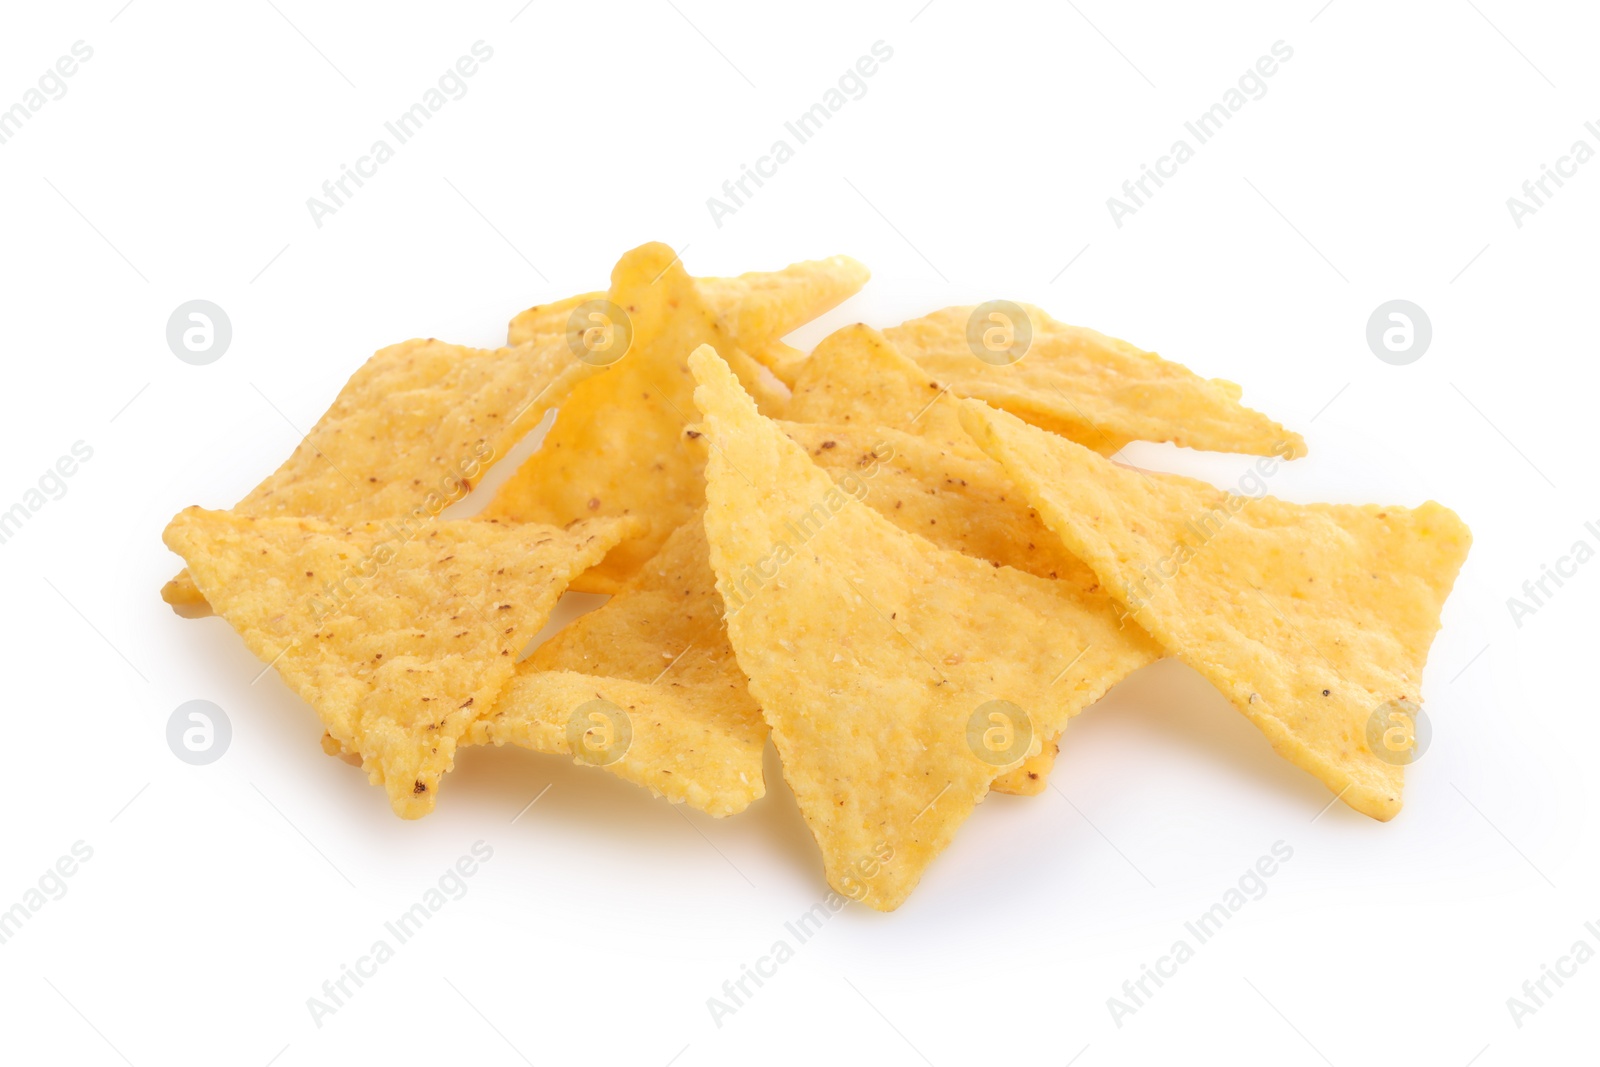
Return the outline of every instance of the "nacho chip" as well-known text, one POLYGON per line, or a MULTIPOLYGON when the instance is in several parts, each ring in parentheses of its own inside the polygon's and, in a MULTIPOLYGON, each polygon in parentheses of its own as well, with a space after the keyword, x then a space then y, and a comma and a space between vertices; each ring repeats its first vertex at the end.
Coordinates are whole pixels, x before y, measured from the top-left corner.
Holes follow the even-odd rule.
MULTIPOLYGON (((1068 551, 1031 508, 999 465, 980 452, 980 460, 952 455, 926 437, 879 428, 779 422, 780 428, 834 478, 836 483, 897 526, 945 548, 1042 577, 1070 583, 1086 598, 1104 599, 1096 574, 1068 551)), ((1035 795, 1043 790, 1057 750, 1055 739, 1047 738, 1044 752, 996 778, 992 791, 1035 795)))
POLYGON ((758 411, 728 366, 707 346, 689 359, 699 386, 695 394, 709 442, 706 525, 713 571, 726 606, 729 638, 769 726, 801 809, 821 849, 828 880, 838 891, 884 911, 899 906, 999 773, 1017 766, 1118 679, 1159 655, 1152 641, 1135 627, 1122 627, 1105 599, 1085 601, 1070 587, 944 550, 893 526, 839 487, 758 411))
POLYGON ((889 340, 958 396, 982 399, 1025 420, 1107 455, 1129 440, 1168 442, 1195 449, 1293 457, 1306 454, 1304 440, 1265 416, 1239 404, 1237 385, 1202 379, 1183 366, 1094 331, 1057 322, 1035 306, 1008 305, 1016 311, 990 310, 985 306, 949 308, 884 331, 889 340), (997 330, 1014 347, 983 359, 975 352, 988 350, 969 338, 976 312, 978 330, 997 330), (1019 310, 1025 321, 1010 321, 1019 310))
POLYGON ((170 523, 163 538, 186 562, 199 588, 260 659, 274 665, 286 683, 318 712, 331 738, 361 757, 372 783, 384 785, 397 815, 415 819, 432 810, 441 776, 453 766, 456 744, 472 722, 491 706, 515 671, 515 655, 545 621, 572 577, 595 563, 629 531, 629 521, 595 520, 564 530, 532 524, 515 527, 483 522, 367 523, 345 526, 316 519, 254 516, 189 508, 170 523))
MULTIPOLYGON (((429 519, 466 494, 483 470, 508 452, 578 382, 602 369, 577 360, 563 337, 513 348, 481 351, 432 340, 413 340, 379 350, 353 375, 326 412, 277 471, 263 481, 232 510, 242 515, 319 517, 342 522, 408 517, 415 521, 429 519)), ((206 601, 189 577, 182 573, 163 588, 162 597, 182 615, 208 614, 206 601)))
MULTIPOLYGON (((1099 574, 1106 588, 1157 641, 1211 681, 1265 734, 1277 752, 1320 779, 1352 808, 1384 821, 1400 810, 1404 761, 1369 748, 1369 726, 1397 701, 1420 705, 1422 672, 1443 606, 1470 545, 1470 533, 1453 512, 1431 501, 1418 508, 1295 504, 1268 497, 1238 497, 1196 480, 1127 470, 977 401, 965 401, 962 414, 970 432, 1007 470, 1067 546, 1099 574)), ((1256 466, 1264 476, 1276 460, 1260 460, 1256 466)))
POLYGON ((610 601, 560 630, 521 664, 509 690, 469 734, 471 744, 514 744, 600 766, 663 797, 718 816, 736 813, 765 793, 761 758, 768 730, 735 659, 722 622, 722 604, 710 566, 702 516, 696 512, 610 601), (571 723, 581 707, 598 698, 621 709, 631 740, 615 758, 595 759, 592 753, 575 749, 571 723))
POLYGON ((584 591, 613 592, 662 546, 668 536, 700 509, 703 493, 704 444, 682 433, 693 412, 693 385, 685 361, 696 345, 711 343, 726 351, 746 383, 756 388, 761 378, 760 367, 732 343, 727 330, 703 300, 671 248, 649 243, 625 255, 615 268, 609 300, 630 318, 631 347, 602 373, 571 390, 541 446, 501 488, 482 515, 505 522, 538 522, 561 526, 584 517, 633 515, 645 523, 643 536, 620 546, 605 562, 573 586, 584 591))
MULTIPOLYGON (((783 344, 769 345, 859 292, 871 275, 865 266, 847 256, 835 256, 824 260, 802 261, 775 272, 750 272, 731 278, 706 278, 696 280, 706 304, 715 312, 735 338, 753 354, 764 353, 778 365, 791 362, 800 354, 783 344)), ((607 295, 595 292, 529 308, 512 319, 508 332, 511 345, 521 344, 545 334, 564 333, 572 309, 607 295)))

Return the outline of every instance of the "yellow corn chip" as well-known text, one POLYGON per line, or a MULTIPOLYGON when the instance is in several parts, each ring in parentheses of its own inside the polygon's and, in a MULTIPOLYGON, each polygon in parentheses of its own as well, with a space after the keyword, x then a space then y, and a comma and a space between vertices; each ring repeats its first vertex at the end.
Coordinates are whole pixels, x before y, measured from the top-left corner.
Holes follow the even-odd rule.
MULTIPOLYGON (((1105 599, 1095 573, 1068 551, 1031 508, 999 465, 980 452, 978 460, 952 454, 929 439, 884 428, 779 422, 778 426, 843 488, 902 529, 921 536, 942 547, 1039 576, 1071 583, 1087 599, 1105 599)), ((1058 746, 1048 738, 1043 752, 994 780, 993 791, 1034 795, 1043 790, 1058 746)))
POLYGON ((999 773, 1020 764, 1114 682, 1159 654, 1152 641, 1135 627, 1121 627, 1108 601, 1082 599, 1067 583, 1053 582, 947 551, 898 529, 838 487, 757 410, 728 366, 707 346, 690 358, 708 441, 706 529, 731 643, 769 724, 789 783, 822 851, 828 880, 838 891, 884 911, 899 906, 999 773))
MULTIPOLYGON (((1088 596, 1098 592, 1098 577, 1063 547, 1024 500, 1002 468, 979 449, 962 428, 954 398, 873 328, 857 323, 832 333, 791 375, 793 394, 783 409, 786 420, 780 427, 849 490, 848 479, 870 479, 864 501, 895 524, 943 547, 1042 576, 1073 582, 1088 596), (893 429, 870 429, 874 422, 893 429)), ((1056 739, 1047 739, 1043 750, 1016 769, 999 775, 990 788, 997 792, 1037 796, 1045 787, 1059 747, 1056 739)), ((1108 442, 1112 452, 1126 441, 1108 442)))
MULTIPOLYGON (((1470 545, 1470 533, 1453 512, 1431 501, 1418 508, 1293 504, 1270 497, 1238 497, 1196 480, 1131 471, 975 401, 966 401, 961 414, 974 439, 1003 464, 1048 523, 1156 640, 1211 681, 1265 734, 1279 754, 1316 776, 1353 808, 1383 821, 1399 812, 1407 749, 1370 743, 1389 726, 1388 712, 1401 702, 1420 705, 1422 672, 1443 605, 1470 545)), ((1256 465, 1264 477, 1276 460, 1260 460, 1256 465)))
POLYGON ((595 520, 565 530, 532 524, 514 527, 482 522, 410 522, 404 519, 347 526, 306 518, 266 518, 189 508, 170 523, 163 538, 186 562, 199 588, 260 659, 274 665, 287 684, 318 712, 332 740, 360 756, 371 781, 385 786, 396 814, 417 819, 432 809, 440 777, 452 767, 457 742, 476 718, 492 705, 514 673, 516 653, 544 623, 572 576, 595 563, 630 530, 628 521, 595 520))
POLYGON ((609 602, 564 627, 520 666, 510 688, 488 715, 472 726, 471 743, 512 743, 602 767, 659 795, 717 816, 736 813, 764 794, 762 755, 768 730, 727 641, 701 514, 694 514, 609 602), (604 720, 599 729, 628 733, 627 743, 583 747, 573 722, 599 712, 604 720), (579 711, 597 699, 611 703, 613 709, 579 711))
MULTIPOLYGON (((753 354, 766 354, 776 366, 792 362, 800 354, 783 344, 768 345, 848 299, 862 288, 871 275, 866 267, 848 256, 835 256, 824 260, 802 261, 775 272, 751 272, 731 278, 706 278, 697 280, 703 298, 737 340, 753 354)), ((541 335, 565 333, 570 312, 582 304, 605 297, 605 293, 589 293, 525 310, 513 319, 508 332, 511 345, 522 344, 541 335)))
POLYGON ((633 515, 645 523, 644 535, 623 545, 573 587, 590 592, 613 592, 662 546, 669 534, 701 509, 705 448, 682 432, 693 414, 693 385, 685 361, 695 346, 710 342, 725 351, 746 382, 755 388, 761 379, 761 367, 732 345, 728 332, 702 298, 671 248, 649 243, 625 255, 615 268, 609 300, 627 314, 632 346, 603 372, 571 390, 539 450, 501 487, 483 517, 508 522, 540 522, 560 526, 584 517, 633 515))
POLYGON ((1057 322, 1036 307, 998 302, 1006 306, 952 307, 884 331, 888 339, 958 396, 982 399, 1029 422, 1108 455, 1128 439, 1167 442, 1195 449, 1293 457, 1305 454, 1304 440, 1265 416, 1238 403, 1239 388, 1231 383, 1204 380, 1183 366, 1094 331, 1057 322))
MULTIPOLYGON (((242 515, 312 516, 347 522, 406 517, 418 522, 432 517, 466 494, 482 471, 512 448, 578 382, 602 368, 578 360, 562 337, 508 349, 482 350, 417 339, 381 349, 352 376, 332 405, 283 464, 232 509, 242 515)), ((189 576, 180 573, 161 594, 182 615, 208 614, 208 606, 189 576)))

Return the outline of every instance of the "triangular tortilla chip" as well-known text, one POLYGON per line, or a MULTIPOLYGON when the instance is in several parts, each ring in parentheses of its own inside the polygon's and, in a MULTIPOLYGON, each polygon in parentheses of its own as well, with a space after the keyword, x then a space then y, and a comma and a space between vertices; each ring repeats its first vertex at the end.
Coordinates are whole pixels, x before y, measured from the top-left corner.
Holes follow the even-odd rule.
MULTIPOLYGON (((837 484, 899 527, 950 550, 1043 577, 1070 583, 1087 598, 1103 598, 1097 576, 1063 546, 1018 491, 1003 468, 966 439, 978 458, 952 454, 930 438, 879 427, 778 422, 785 435, 805 449, 815 463, 829 472, 837 484)), ((1058 748, 1053 738, 1046 738, 1044 749, 1016 769, 997 776, 991 788, 998 792, 1036 795, 1044 789, 1058 748)))
MULTIPOLYGON (((770 344, 828 311, 859 291, 871 275, 866 267, 848 256, 835 256, 823 260, 801 261, 775 272, 750 272, 731 278, 704 278, 696 280, 704 299, 742 346, 753 352, 768 349, 777 365, 793 362, 798 353, 782 344, 770 344)), ((508 330, 509 344, 521 344, 542 335, 565 333, 569 312, 582 304, 607 296, 596 291, 524 310, 513 319, 508 330)))
POLYGON ((712 344, 729 353, 730 361, 753 388, 762 379, 761 367, 736 347, 670 248, 661 244, 647 244, 625 255, 615 269, 609 297, 631 320, 631 348, 604 372, 570 391, 540 449, 504 484, 482 516, 508 522, 540 522, 561 526, 585 516, 633 515, 646 524, 643 536, 619 547, 605 562, 574 585, 582 591, 613 592, 662 546, 669 534, 699 510, 703 496, 704 444, 683 434, 693 415, 693 383, 685 363, 688 353, 701 344, 712 344))
MULTIPOLYGON (((1018 493, 1003 469, 978 448, 961 426, 955 398, 873 328, 857 323, 832 333, 790 376, 793 394, 783 408, 783 430, 839 481, 855 478, 869 483, 863 500, 892 522, 943 547, 1042 576, 1075 582, 1089 593, 1099 588, 1097 576, 1063 547, 1018 493)), ((1044 790, 1059 746, 1049 737, 1040 753, 997 777, 991 787, 996 792, 1036 795, 1044 790)), ((1126 443, 1121 438, 1103 442, 1109 453, 1126 443)))
POLYGON ((1117 680, 1159 655, 1154 643, 1135 627, 1122 627, 1106 599, 1084 600, 1073 588, 948 551, 900 530, 842 490, 757 409, 727 365, 707 346, 690 357, 708 441, 706 528, 731 643, 770 726, 791 787, 822 851, 828 880, 838 891, 884 911, 899 906, 999 773, 1017 765, 1117 680))
POLYGON ((764 794, 762 755, 768 730, 735 659, 722 622, 722 604, 710 566, 702 516, 696 512, 610 601, 563 628, 523 662, 506 694, 470 732, 470 744, 514 744, 600 766, 655 793, 717 816, 736 813, 764 794), (574 750, 570 727, 579 708, 595 698, 612 702, 626 713, 631 739, 623 752, 602 762, 574 750))
POLYGON ((1049 524, 1156 640, 1211 681, 1261 730, 1280 754, 1322 780, 1354 809, 1384 821, 1400 810, 1404 768, 1392 752, 1377 756, 1368 746, 1369 726, 1391 702, 1420 703, 1422 671, 1444 604, 1470 544, 1470 532, 1452 511, 1431 501, 1418 508, 1298 504, 1226 493, 1200 481, 1121 468, 1081 447, 974 401, 966 401, 962 412, 970 433, 1005 467, 1049 524))
MULTIPOLYGON (((602 369, 578 360, 562 337, 498 350, 471 349, 434 340, 413 340, 379 350, 352 376, 333 403, 279 469, 262 482, 232 510, 242 515, 311 516, 346 522, 406 517, 423 522, 466 494, 483 471, 508 452, 578 382, 602 369)), ((208 613, 208 606, 189 576, 182 573, 163 588, 162 597, 180 613, 192 617, 208 613)))
POLYGON ((628 521, 594 520, 563 530, 546 526, 440 521, 412 526, 400 521, 345 526, 309 518, 262 518, 190 507, 169 523, 163 538, 186 562, 200 589, 260 659, 274 665, 287 684, 318 712, 332 738, 361 757, 372 783, 385 785, 396 814, 417 819, 432 809, 440 777, 452 767, 459 737, 496 699, 515 671, 515 655, 544 622, 573 576, 595 563, 630 530, 628 521))
POLYGON ((1168 442, 1195 449, 1293 457, 1306 454, 1304 440, 1265 416, 1238 403, 1239 388, 1231 383, 1203 380, 1185 367, 1095 331, 1059 323, 1035 306, 1019 305, 1027 318, 1032 340, 1018 361, 1000 366, 978 358, 968 343, 968 330, 974 307, 952 307, 884 331, 889 340, 958 396, 982 399, 1029 422, 1108 455, 1129 440, 1168 442))

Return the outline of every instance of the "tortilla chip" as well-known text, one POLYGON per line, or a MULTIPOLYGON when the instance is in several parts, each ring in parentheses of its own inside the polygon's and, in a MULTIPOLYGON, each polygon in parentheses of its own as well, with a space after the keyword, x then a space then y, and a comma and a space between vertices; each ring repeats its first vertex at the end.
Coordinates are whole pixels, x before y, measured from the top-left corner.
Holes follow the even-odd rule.
POLYGON ((371 782, 385 786, 396 815, 415 819, 432 810, 440 779, 453 765, 456 745, 473 721, 492 705, 514 673, 516 653, 542 626, 572 577, 595 563, 630 530, 628 521, 594 520, 565 530, 532 524, 517 526, 462 521, 338 524, 309 518, 261 517, 189 508, 169 523, 163 538, 187 563, 200 589, 260 659, 274 665, 286 683, 318 712, 333 740, 360 756, 371 782))
MULTIPOLYGON (((799 353, 783 344, 768 345, 828 311, 859 291, 871 275, 866 267, 848 256, 835 256, 824 260, 802 261, 775 272, 751 272, 732 278, 706 278, 697 280, 704 300, 739 342, 759 358, 766 356, 779 366, 791 362, 799 353)), ((569 313, 581 304, 607 296, 597 291, 526 309, 512 320, 508 332, 511 345, 522 344, 541 335, 565 333, 569 313)))
MULTIPOLYGON (((980 452, 980 460, 950 454, 926 438, 883 428, 779 422, 779 427, 840 485, 897 526, 945 548, 1042 577, 1070 583, 1087 598, 1105 599, 1095 573, 1068 551, 1016 489, 1003 468, 980 452)), ((1046 738, 1045 750, 1016 770, 997 776, 992 791, 1035 795, 1043 790, 1058 747, 1054 738, 1046 738)))
MULTIPOLYGON (((578 382, 601 369, 576 359, 563 337, 518 347, 493 350, 472 349, 432 340, 413 340, 379 350, 353 375, 326 412, 277 471, 263 481, 232 510, 242 515, 319 517, 346 523, 406 516, 422 522, 465 495, 483 471, 512 448, 578 382)), ((193 617, 210 613, 204 597, 185 573, 165 586, 161 596, 181 614, 193 617)))
POLYGON ((614 592, 659 549, 671 532, 699 511, 703 497, 704 444, 682 433, 693 412, 693 385, 685 360, 697 345, 711 343, 726 351, 746 382, 755 388, 762 377, 759 365, 732 344, 728 332, 702 298, 674 252, 664 244, 647 244, 626 254, 615 268, 609 300, 625 311, 631 322, 632 345, 623 357, 570 392, 541 446, 501 488, 482 517, 508 522, 537 522, 560 526, 585 517, 633 515, 643 521, 644 534, 624 544, 573 587, 589 592, 614 592))
POLYGON ((1239 404, 1237 385, 1202 379, 1185 367, 1095 331, 1058 322, 1036 307, 1013 304, 1025 314, 1032 339, 1016 362, 997 364, 977 358, 967 336, 976 307, 952 307, 884 331, 889 340, 958 396, 982 399, 1025 420, 1105 454, 1115 453, 1114 442, 1133 440, 1168 442, 1195 449, 1293 457, 1306 454, 1304 440, 1265 416, 1239 404))
POLYGON ((899 906, 999 773, 1016 766, 1117 680, 1159 655, 1156 646, 1136 627, 1122 627, 1105 599, 1085 600, 1069 586, 944 550, 895 527, 840 488, 757 410, 726 363, 706 346, 689 358, 708 442, 706 525, 712 566, 726 606, 729 638, 771 729, 788 780, 823 854, 828 880, 839 892, 884 911, 899 906))
MULTIPOLYGON (((1422 672, 1443 606, 1470 545, 1470 533, 1452 511, 1430 500, 1419 508, 1293 504, 1270 497, 1238 497, 1196 480, 1127 470, 976 401, 966 401, 962 416, 975 439, 1002 463, 1047 522, 1157 641, 1215 684, 1266 736, 1278 753, 1322 780, 1354 809, 1384 821, 1400 811, 1404 765, 1368 749, 1368 724, 1391 701, 1420 703, 1422 672)), ((1276 459, 1255 464, 1264 477, 1276 459)))
POLYGON ((487 716, 472 726, 470 744, 510 743, 600 766, 663 797, 718 816, 736 813, 764 794, 762 755, 768 730, 727 639, 701 515, 697 512, 610 601, 560 630, 519 666, 511 687, 487 716), (578 708, 594 699, 603 699, 624 710, 632 741, 617 759, 600 762, 574 750, 568 729, 578 708))

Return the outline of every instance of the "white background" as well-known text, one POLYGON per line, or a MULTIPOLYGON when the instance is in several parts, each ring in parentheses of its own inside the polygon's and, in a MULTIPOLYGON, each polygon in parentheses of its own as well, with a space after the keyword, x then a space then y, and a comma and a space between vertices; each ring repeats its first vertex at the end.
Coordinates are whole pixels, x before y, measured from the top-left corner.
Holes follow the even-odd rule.
MULTIPOLYGON (((300 0, 7 5, 0 17, 0 108, 12 104, 79 39, 95 54, 0 152, 0 281, 6 329, 1 511, 81 439, 94 455, 0 552, 8 692, 0 909, 12 905, 80 839, 94 855, 0 952, 0 1057, 95 1064, 411 1062, 699 1064, 878 1062, 1489 1064, 1594 1062, 1600 961, 1586 965, 1518 1028, 1505 1003, 1600 921, 1592 766, 1600 735, 1593 682, 1600 562, 1589 564, 1518 628, 1505 603, 1600 521, 1592 464, 1598 160, 1516 227, 1505 202, 1600 119, 1592 8, 1482 0, 1112 5, 953 0, 762 5, 709 1, 316 5, 300 0), (804 346, 851 320, 885 326, 951 303, 1019 299, 1245 385, 1245 401, 1307 434, 1312 456, 1273 479, 1288 499, 1450 504, 1476 535, 1425 674, 1433 744, 1410 772, 1404 813, 1385 826, 1354 814, 1284 760, 1200 678, 1169 662, 1140 673, 1075 724, 1045 796, 989 798, 897 914, 846 908, 719 1028, 706 1005, 826 891, 815 849, 769 755, 769 796, 725 822, 675 809, 612 777, 515 750, 465 752, 432 817, 404 824, 360 773, 320 753, 320 726, 219 620, 179 620, 156 595, 177 564, 158 535, 183 505, 228 506, 279 463, 370 351, 413 335, 491 346, 524 305, 601 287, 618 254, 652 238, 676 245, 694 274, 735 273, 843 251, 876 271, 868 290, 798 336, 804 346), (428 126, 319 229, 305 204, 481 38, 495 54, 428 126), (1119 1028, 1106 1004, 1278 840, 1295 850, 1268 888, 1119 1028), (479 839, 494 849, 467 889, 319 1028, 306 1004, 479 839), (1280 39, 1294 57, 1140 212, 1115 227, 1105 204, 1280 39), (796 157, 719 229, 705 203, 881 39, 894 56, 796 157), (1380 363, 1363 337, 1371 310, 1394 297, 1418 302, 1432 319, 1432 347, 1409 367, 1380 363), (164 740, 171 711, 191 698, 216 701, 232 720, 232 747, 209 767, 182 764, 164 740), (218 363, 190 367, 167 350, 166 318, 194 297, 226 308, 235 339, 218 363)), ((1138 444, 1130 459, 1231 484, 1248 460, 1138 444)))

